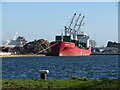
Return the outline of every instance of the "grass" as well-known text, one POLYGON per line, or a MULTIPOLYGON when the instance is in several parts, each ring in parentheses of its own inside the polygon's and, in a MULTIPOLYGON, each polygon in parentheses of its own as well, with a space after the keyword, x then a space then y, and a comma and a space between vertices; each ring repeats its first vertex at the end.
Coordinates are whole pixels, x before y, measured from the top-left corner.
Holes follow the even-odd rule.
POLYGON ((94 89, 95 87, 95 90, 98 89, 106 89, 104 88, 112 90, 115 89, 115 90, 117 89, 118 90, 120 85, 120 80, 118 79, 112 79, 111 81, 111 79, 93 80, 89 80, 85 77, 86 78, 81 78, 75 77, 71 79, 62 80, 54 79, 49 80, 51 79, 47 80, 37 79, 20 79, 22 80, 18 79, 2 79, 2 87, 3 89, 7 89, 7 90, 12 88, 21 89, 40 89, 38 90, 43 89, 63 89, 72 90, 70 89, 77 90, 85 90, 94 89))

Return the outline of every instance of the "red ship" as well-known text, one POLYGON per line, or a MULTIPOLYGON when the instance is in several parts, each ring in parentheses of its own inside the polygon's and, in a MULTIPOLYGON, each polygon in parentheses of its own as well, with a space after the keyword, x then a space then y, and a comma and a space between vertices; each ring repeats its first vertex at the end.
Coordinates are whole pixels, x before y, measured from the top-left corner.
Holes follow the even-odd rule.
POLYGON ((56 41, 50 43, 51 45, 51 51, 50 55, 55 56, 87 56, 91 54, 91 48, 89 44, 89 36, 85 34, 85 33, 81 31, 81 27, 83 24, 84 15, 83 17, 82 17, 80 21, 79 20, 79 19, 81 15, 80 13, 76 19, 75 20, 76 13, 75 13, 72 18, 72 19, 68 28, 65 25, 65 35, 61 34, 60 36, 56 36, 56 41), (72 27, 73 25, 73 29, 72 27), (74 22, 76 23, 73 23, 74 22))

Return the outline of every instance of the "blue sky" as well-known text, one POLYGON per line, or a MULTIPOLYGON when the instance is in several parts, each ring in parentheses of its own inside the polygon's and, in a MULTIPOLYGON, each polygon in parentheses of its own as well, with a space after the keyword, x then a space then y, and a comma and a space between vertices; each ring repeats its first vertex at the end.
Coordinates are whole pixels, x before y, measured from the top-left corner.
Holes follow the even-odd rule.
POLYGON ((117 2, 3 2, 2 5, 2 34, 3 40, 7 40, 12 39, 15 34, 15 32, 18 32, 19 35, 25 37, 28 41, 41 38, 46 39, 50 41, 54 41, 54 38, 56 34, 62 34, 60 33, 64 30, 64 26, 66 25, 69 25, 69 22, 72 17, 74 13, 85 15, 85 21, 84 19, 85 25, 81 29, 88 34, 91 38, 96 40, 98 46, 107 45, 105 44, 109 41, 118 41, 118 9, 117 2))
POLYGON ((2 42, 2 3, 0 3, 0 14, 1 12, 0 17, 0 46, 2 42))

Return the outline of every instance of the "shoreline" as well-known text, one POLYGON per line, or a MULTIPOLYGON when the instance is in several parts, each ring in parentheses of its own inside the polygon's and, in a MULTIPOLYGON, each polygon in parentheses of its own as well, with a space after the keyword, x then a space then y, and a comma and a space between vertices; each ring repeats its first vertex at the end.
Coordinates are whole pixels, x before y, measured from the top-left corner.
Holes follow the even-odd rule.
POLYGON ((41 56, 47 56, 43 54, 39 54, 41 55, 0 55, 0 57, 28 57, 41 56))
MULTIPOLYGON (((0 55, 0 57, 4 57, 2 58, 7 57, 32 57, 43 56, 47 56, 44 54, 41 54, 37 55, 0 55)), ((120 55, 120 54, 90 54, 93 55, 120 55)))
POLYGON ((93 53, 93 54, 90 55, 120 55, 120 54, 102 54, 93 53))

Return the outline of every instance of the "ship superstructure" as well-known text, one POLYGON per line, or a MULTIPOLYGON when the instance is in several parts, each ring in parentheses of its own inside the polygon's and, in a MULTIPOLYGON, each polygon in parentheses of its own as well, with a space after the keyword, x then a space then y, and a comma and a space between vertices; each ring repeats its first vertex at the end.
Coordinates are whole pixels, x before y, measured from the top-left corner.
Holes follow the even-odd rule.
POLYGON ((80 13, 76 19, 75 20, 76 12, 73 16, 69 26, 67 27, 66 25, 65 28, 64 35, 62 34, 58 36, 56 36, 56 41, 51 43, 52 46, 53 44, 57 43, 59 44, 54 45, 51 49, 53 55, 62 56, 77 56, 90 55, 91 53, 91 48, 89 44, 89 36, 82 31, 81 30, 81 26, 84 24, 83 21, 85 17, 86 16, 82 16, 81 21, 80 19, 81 15, 80 13))
POLYGON ((84 15, 79 23, 79 21, 81 14, 79 14, 78 18, 74 21, 75 15, 77 14, 75 13, 71 21, 69 27, 68 25, 68 29, 65 25, 65 35, 56 36, 56 41, 63 41, 72 42, 76 44, 77 46, 83 48, 81 47, 88 48, 90 46, 89 43, 89 36, 80 30, 81 26, 84 24, 83 21, 83 20, 85 16, 84 15), (72 28, 71 29, 72 24, 74 24, 74 27, 72 28), (76 22, 74 23, 72 22, 76 22))

